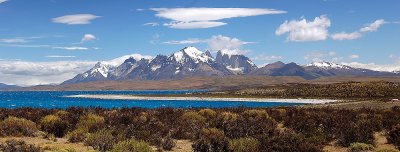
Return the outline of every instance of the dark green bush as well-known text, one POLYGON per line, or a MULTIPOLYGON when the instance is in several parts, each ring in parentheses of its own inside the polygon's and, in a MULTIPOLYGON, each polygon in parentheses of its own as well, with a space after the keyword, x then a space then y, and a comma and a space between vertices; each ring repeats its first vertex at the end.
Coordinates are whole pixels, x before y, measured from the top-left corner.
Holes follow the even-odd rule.
POLYGON ((63 137, 66 132, 68 128, 68 126, 66 122, 62 120, 59 116, 53 115, 46 115, 40 122, 40 126, 42 130, 48 133, 53 134, 57 137, 63 137))
POLYGON ((162 142, 162 148, 165 150, 172 150, 173 146, 174 148, 176 144, 175 140, 170 137, 167 137, 163 139, 162 142))
POLYGON ((11 116, 0 122, 0 135, 3 136, 33 136, 35 132, 39 131, 38 130, 35 123, 29 120, 23 118, 19 118, 11 116))
POLYGON ((388 142, 393 144, 394 145, 400 150, 400 124, 398 125, 397 125, 392 129, 389 131, 387 136, 388 142))
POLYGON ((303 135, 297 134, 294 132, 290 130, 286 130, 276 135, 271 137, 269 136, 263 136, 265 137, 259 139, 261 146, 260 151, 268 152, 272 151, 277 152, 320 152, 322 151, 322 145, 319 146, 307 140, 303 135))

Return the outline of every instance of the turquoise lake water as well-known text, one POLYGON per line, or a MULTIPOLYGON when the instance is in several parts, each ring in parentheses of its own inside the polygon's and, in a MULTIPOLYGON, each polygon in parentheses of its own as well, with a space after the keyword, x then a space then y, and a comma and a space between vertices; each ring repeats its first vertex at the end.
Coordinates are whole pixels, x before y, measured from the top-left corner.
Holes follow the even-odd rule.
POLYGON ((226 101, 189 101, 191 100, 183 101, 163 101, 141 100, 121 100, 99 99, 70 98, 64 97, 70 95, 93 94, 118 94, 123 95, 158 94, 182 94, 201 91, 202 90, 164 91, 155 91, 150 91, 9 91, 0 91, 0 108, 10 108, 10 109, 26 107, 39 108, 49 108, 47 109, 55 108, 64 109, 70 107, 91 107, 114 108, 132 107, 151 108, 169 107, 178 108, 212 108, 245 107, 269 107, 284 106, 303 105, 298 103, 269 102, 248 102, 226 101))

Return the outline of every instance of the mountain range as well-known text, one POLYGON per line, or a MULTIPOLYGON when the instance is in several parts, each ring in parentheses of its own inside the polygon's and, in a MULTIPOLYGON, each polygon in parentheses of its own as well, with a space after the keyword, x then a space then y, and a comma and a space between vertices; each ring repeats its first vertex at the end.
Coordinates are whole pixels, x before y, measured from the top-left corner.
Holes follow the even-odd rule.
POLYGON ((15 85, 9 85, 2 83, 0 83, 0 90, 12 89, 19 88, 19 86, 15 85))
POLYGON ((295 63, 284 63, 279 61, 274 63, 269 64, 263 67, 258 67, 246 56, 238 54, 228 54, 218 51, 215 59, 209 51, 204 52, 200 51, 194 47, 186 47, 181 50, 174 53, 168 56, 164 55, 158 55, 154 58, 146 57, 142 57, 137 55, 125 56, 109 62, 99 62, 91 69, 81 74, 79 74, 73 78, 62 83, 63 84, 69 84, 107 80, 151 80, 174 79, 179 79, 187 77, 228 76, 234 75, 263 76, 298 76, 307 79, 314 79, 322 77, 343 76, 400 76, 400 74, 395 72, 390 72, 376 71, 365 69, 351 67, 334 63, 324 62, 316 62, 306 65, 299 65, 295 63))

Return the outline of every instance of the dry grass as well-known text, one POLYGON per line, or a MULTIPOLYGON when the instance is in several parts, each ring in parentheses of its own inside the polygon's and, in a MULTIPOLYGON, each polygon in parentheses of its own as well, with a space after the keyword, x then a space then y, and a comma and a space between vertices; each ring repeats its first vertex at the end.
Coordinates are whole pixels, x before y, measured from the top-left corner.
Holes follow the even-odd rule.
POLYGON ((400 106, 400 102, 392 102, 374 101, 348 101, 344 102, 332 103, 327 104, 311 105, 306 105, 302 107, 306 107, 314 108, 323 107, 330 107, 342 109, 360 109, 364 108, 371 109, 389 109, 395 106, 400 106))

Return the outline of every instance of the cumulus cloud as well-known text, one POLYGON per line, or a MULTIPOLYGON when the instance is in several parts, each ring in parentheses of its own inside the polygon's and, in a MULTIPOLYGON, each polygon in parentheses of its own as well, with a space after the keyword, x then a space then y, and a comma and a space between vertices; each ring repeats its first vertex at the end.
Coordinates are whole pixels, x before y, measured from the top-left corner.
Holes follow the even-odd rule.
POLYGON ((184 40, 177 41, 175 40, 163 42, 165 44, 176 44, 180 45, 185 44, 192 44, 205 43, 208 45, 208 49, 212 50, 213 51, 217 51, 221 50, 223 53, 228 54, 243 54, 249 51, 243 50, 242 49, 243 45, 255 43, 256 42, 249 42, 243 41, 239 39, 221 35, 215 35, 208 39, 204 39, 192 38, 184 40))
POLYGON ((0 4, 5 2, 9 0, 0 0, 0 4))
POLYGON ((55 23, 59 23, 71 25, 86 24, 90 24, 92 20, 93 20, 100 17, 92 14, 76 14, 72 15, 67 15, 59 17, 54 18, 51 20, 55 23))
POLYGON ((287 40, 290 41, 300 42, 309 41, 318 41, 327 39, 328 35, 329 35, 328 30, 328 29, 331 25, 331 21, 330 20, 327 16, 323 15, 318 17, 317 17, 312 21, 308 21, 304 18, 297 20, 286 21, 282 24, 280 26, 276 31, 275 34, 279 36, 286 34, 288 34, 287 40))
POLYGON ((383 19, 379 19, 375 21, 374 22, 369 24, 365 27, 364 27, 357 31, 350 33, 343 32, 330 35, 333 40, 352 40, 357 39, 363 36, 363 34, 371 32, 377 31, 381 26, 382 25, 386 23, 383 19))
POLYGON ((151 22, 143 24, 143 26, 150 26, 154 27, 159 25, 159 23, 154 22, 151 22))
POLYGON ((57 49, 70 50, 88 50, 90 49, 86 47, 72 46, 70 47, 53 47, 53 49, 57 49))
POLYGON ((163 25, 171 28, 182 29, 210 28, 225 25, 228 23, 226 23, 219 21, 225 19, 243 17, 255 16, 271 14, 279 14, 286 13, 286 11, 277 10, 273 9, 249 8, 152 8, 150 9, 156 12, 156 16, 159 17, 171 20, 171 22, 163 25))
POLYGON ((24 86, 44 84, 60 83, 66 80, 71 78, 80 73, 89 69, 94 66, 96 62, 86 61, 68 61, 46 62, 32 62, 26 61, 4 60, 0 60, 0 82, 11 84, 15 84, 24 86))
POLYGON ((92 41, 97 39, 96 36, 95 36, 92 34, 85 34, 81 40, 81 42, 83 42, 92 41))

